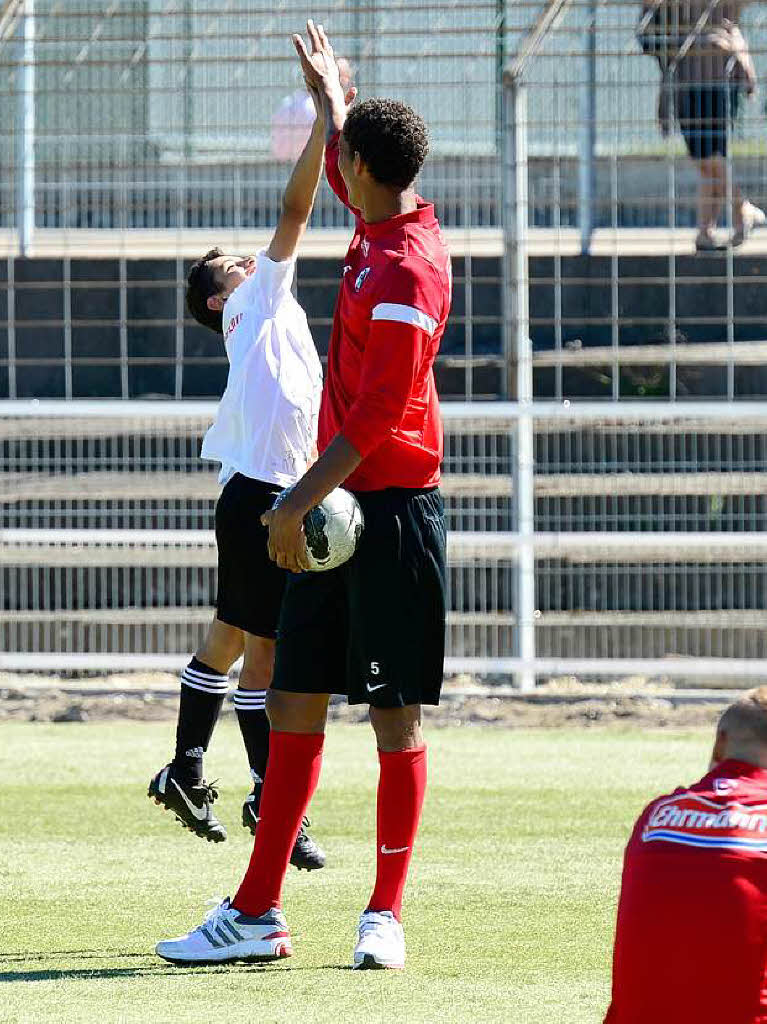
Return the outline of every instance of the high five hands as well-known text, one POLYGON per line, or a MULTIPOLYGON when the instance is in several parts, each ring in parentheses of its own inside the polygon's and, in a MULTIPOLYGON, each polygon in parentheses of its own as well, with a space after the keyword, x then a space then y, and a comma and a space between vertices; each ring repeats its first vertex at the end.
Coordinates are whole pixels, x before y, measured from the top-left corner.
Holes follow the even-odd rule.
POLYGON ((330 100, 341 97, 346 108, 356 99, 357 89, 352 86, 344 96, 341 84, 339 70, 334 52, 322 25, 316 25, 310 18, 307 22, 307 32, 312 52, 307 51, 305 42, 299 34, 293 34, 292 39, 300 59, 303 73, 310 92, 314 95, 315 90, 321 98, 326 97, 330 100))

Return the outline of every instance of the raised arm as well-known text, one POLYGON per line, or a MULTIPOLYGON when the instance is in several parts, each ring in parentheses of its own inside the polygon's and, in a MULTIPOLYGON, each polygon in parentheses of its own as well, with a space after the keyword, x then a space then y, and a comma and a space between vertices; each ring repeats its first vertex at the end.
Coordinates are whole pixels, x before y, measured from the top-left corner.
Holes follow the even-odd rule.
POLYGON ((295 254, 312 210, 323 166, 324 148, 324 118, 323 109, 316 88, 309 86, 318 116, 313 124, 310 137, 295 165, 283 195, 281 213, 273 236, 267 251, 268 257, 277 263, 291 259, 295 254))
POLYGON ((302 38, 298 34, 293 37, 296 48, 300 58, 303 72, 308 84, 316 88, 323 106, 325 125, 326 142, 330 142, 336 134, 342 130, 346 119, 347 108, 357 94, 354 88, 345 96, 341 85, 339 71, 333 49, 328 40, 322 25, 316 25, 310 18, 307 22, 307 31, 311 45, 311 53, 308 52, 302 38))
POLYGON ((326 147, 325 166, 328 183, 340 201, 358 217, 360 212, 349 201, 346 185, 338 169, 339 138, 345 122, 348 108, 356 97, 357 91, 354 87, 344 96, 335 55, 321 25, 316 27, 310 19, 307 26, 312 52, 308 53, 301 37, 297 35, 293 37, 306 81, 316 89, 323 111, 325 127, 326 147))
POLYGON ((757 81, 756 69, 748 49, 748 45, 738 25, 725 19, 723 25, 723 32, 717 33, 718 45, 726 52, 731 53, 736 67, 735 77, 741 80, 745 83, 747 95, 752 96, 756 93, 757 81))

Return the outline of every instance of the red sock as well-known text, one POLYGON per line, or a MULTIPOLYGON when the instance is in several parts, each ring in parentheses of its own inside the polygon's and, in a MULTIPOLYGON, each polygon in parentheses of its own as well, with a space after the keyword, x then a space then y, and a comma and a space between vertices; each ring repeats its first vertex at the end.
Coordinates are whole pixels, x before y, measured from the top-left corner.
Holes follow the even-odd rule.
POLYGON ((377 801, 377 869, 375 886, 367 910, 391 910, 398 920, 401 916, 402 898, 424 798, 427 773, 426 746, 392 752, 379 751, 380 770, 377 801))
POLYGON ((247 871, 232 904, 237 910, 248 915, 259 916, 271 908, 280 907, 281 888, 301 822, 318 782, 321 764, 324 735, 271 731, 269 759, 260 805, 260 816, 253 850, 247 871))

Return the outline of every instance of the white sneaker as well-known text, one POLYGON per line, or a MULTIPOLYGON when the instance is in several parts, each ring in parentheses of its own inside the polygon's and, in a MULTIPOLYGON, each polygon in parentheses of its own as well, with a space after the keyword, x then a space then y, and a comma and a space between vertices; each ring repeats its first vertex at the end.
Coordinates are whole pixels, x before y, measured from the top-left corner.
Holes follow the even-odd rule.
POLYGON ((206 916, 202 924, 184 936, 159 942, 156 947, 156 953, 164 959, 174 963, 211 963, 278 959, 291 956, 293 951, 289 932, 285 918, 279 910, 273 909, 259 917, 250 917, 241 913, 230 905, 230 899, 226 898, 215 906, 206 916))
POLYGON ((358 941, 353 954, 353 969, 403 969, 405 964, 405 945, 403 927, 390 911, 365 911, 360 917, 358 941))
POLYGON ((742 216, 742 225, 734 231, 731 241, 732 247, 738 247, 744 243, 752 233, 755 228, 764 226, 767 220, 767 216, 763 210, 748 202, 743 205, 742 216))

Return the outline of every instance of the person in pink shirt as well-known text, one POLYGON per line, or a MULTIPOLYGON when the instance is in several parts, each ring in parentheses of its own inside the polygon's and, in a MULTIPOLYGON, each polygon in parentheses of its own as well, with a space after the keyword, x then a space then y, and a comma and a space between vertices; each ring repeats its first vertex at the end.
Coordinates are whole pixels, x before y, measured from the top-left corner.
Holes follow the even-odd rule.
MULTIPOLYGON (((294 162, 302 152, 310 136, 316 117, 315 104, 306 88, 301 88, 283 98, 273 116, 271 123, 271 154, 274 159, 283 162, 294 162)), ((337 60, 340 82, 345 96, 353 85, 352 69, 348 60, 340 56, 337 60)))

